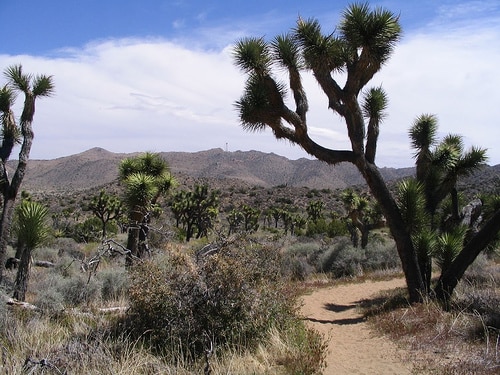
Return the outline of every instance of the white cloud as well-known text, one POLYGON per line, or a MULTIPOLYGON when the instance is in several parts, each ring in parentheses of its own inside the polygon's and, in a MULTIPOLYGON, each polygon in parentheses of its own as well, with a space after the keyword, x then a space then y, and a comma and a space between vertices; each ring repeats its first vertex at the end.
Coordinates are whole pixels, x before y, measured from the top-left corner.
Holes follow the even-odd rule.
MULTIPOLYGON (((245 132, 239 125, 233 104, 242 94, 244 78, 232 64, 231 48, 204 50, 195 45, 158 39, 140 40, 127 39, 97 41, 78 50, 61 51, 54 57, 0 56, 0 67, 20 62, 27 71, 54 75, 57 95, 39 100, 34 124, 36 133, 32 158, 52 158, 77 153, 96 146, 116 152, 153 151, 195 151, 227 146, 231 151, 255 149, 296 158, 307 156, 301 149, 286 142, 277 142, 270 132, 255 134, 245 132)), ((393 58, 374 79, 373 85, 383 84, 390 98, 389 116, 382 127, 377 159, 379 165, 400 167, 412 165, 407 131, 415 117, 423 113, 434 113, 438 116, 442 133, 452 132, 462 134, 468 143, 488 148, 491 164, 500 164, 500 151, 498 147, 500 108, 496 93, 500 84, 497 65, 500 60, 500 30, 477 24, 473 34, 469 28, 447 30, 439 28, 407 36, 397 48, 393 58)), ((326 146, 344 149, 350 146, 340 116, 328 112, 326 99, 310 75, 306 81, 310 104, 309 124, 312 138, 326 146)), ((221 30, 220 35, 238 35, 235 31, 221 30)))

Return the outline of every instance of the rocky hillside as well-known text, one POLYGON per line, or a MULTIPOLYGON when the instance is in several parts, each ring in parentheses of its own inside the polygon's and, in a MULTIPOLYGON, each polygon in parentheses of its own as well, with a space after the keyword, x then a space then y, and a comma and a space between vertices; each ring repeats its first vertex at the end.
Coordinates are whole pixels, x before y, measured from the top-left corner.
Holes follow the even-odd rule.
MULTIPOLYGON (((213 149, 194 153, 178 152, 165 152, 161 154, 168 162, 174 175, 181 183, 189 185, 202 180, 218 187, 230 184, 251 187, 257 186, 267 188, 276 186, 305 187, 312 189, 342 189, 354 185, 363 185, 364 181, 355 167, 347 163, 331 166, 319 161, 302 158, 294 161, 275 154, 256 151, 245 151, 227 152, 221 149, 213 149)), ((136 156, 137 153, 124 154, 110 152, 100 148, 94 148, 79 154, 50 160, 30 160, 22 189, 34 192, 72 192, 107 186, 116 182, 119 162, 125 158, 136 156)), ((478 174, 462 182, 462 189, 474 191, 486 188, 490 190, 500 187, 500 165, 485 168, 478 174)), ((392 168, 382 168, 381 171, 387 181, 393 181, 413 174, 413 168, 396 169, 392 168)))
MULTIPOLYGON (((175 152, 160 153, 168 162, 174 175, 181 180, 230 180, 251 186, 270 187, 284 185, 294 187, 306 187, 318 189, 342 189, 348 186, 362 184, 363 180, 357 171, 352 165, 344 163, 336 166, 331 166, 316 160, 305 159, 291 160, 275 154, 268 154, 256 151, 246 151, 226 152, 221 149, 214 149, 195 153, 175 152)), ((117 179, 118 165, 122 159, 137 155, 137 153, 123 154, 110 152, 100 148, 94 148, 79 154, 50 160, 30 160, 23 186, 24 190, 49 192, 79 190, 84 190, 110 184, 117 179)), ((396 179, 412 174, 412 168, 401 169, 383 168, 382 173, 389 179, 396 179)))

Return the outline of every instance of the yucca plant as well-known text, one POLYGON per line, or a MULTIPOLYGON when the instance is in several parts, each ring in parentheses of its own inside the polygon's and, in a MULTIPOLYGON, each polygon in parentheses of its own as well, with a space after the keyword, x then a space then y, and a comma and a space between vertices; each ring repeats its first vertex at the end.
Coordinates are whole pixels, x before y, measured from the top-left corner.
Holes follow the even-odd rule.
POLYGON ((129 222, 129 227, 127 247, 131 256, 127 257, 127 265, 131 265, 133 256, 142 257, 146 249, 146 245, 148 229, 148 220, 150 215, 154 210, 157 202, 159 198, 167 193, 176 183, 174 177, 170 174, 168 164, 159 154, 148 152, 136 157, 123 159, 119 167, 119 174, 120 180, 125 186, 125 203, 128 208, 129 222))
POLYGON ((463 248, 464 241, 467 231, 467 227, 463 226, 458 226, 449 232, 445 232, 439 235, 437 240, 437 244, 434 256, 438 265, 441 269, 441 272, 444 273, 449 267, 453 261, 463 248))
POLYGON ((24 200, 16 209, 16 224, 14 228, 18 238, 18 243, 22 248, 21 256, 18 270, 16 278, 13 297, 24 302, 28 284, 33 250, 45 242, 49 236, 50 232, 50 228, 46 221, 48 214, 48 209, 40 203, 28 200, 24 200))

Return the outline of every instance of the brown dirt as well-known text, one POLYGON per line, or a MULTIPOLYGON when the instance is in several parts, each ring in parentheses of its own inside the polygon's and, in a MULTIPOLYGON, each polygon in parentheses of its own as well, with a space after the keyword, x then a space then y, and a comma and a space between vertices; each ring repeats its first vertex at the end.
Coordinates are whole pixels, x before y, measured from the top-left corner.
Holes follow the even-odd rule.
POLYGON ((312 327, 321 333, 328 339, 329 349, 326 360, 328 365, 324 371, 324 375, 361 374, 375 374, 382 375, 395 374, 400 375, 411 374, 411 365, 404 362, 404 352, 388 339, 376 334, 369 326, 362 316, 357 306, 363 300, 369 299, 381 291, 404 286, 404 279, 393 279, 386 281, 368 281, 361 283, 354 283, 318 289, 303 297, 302 313, 304 317, 312 327))

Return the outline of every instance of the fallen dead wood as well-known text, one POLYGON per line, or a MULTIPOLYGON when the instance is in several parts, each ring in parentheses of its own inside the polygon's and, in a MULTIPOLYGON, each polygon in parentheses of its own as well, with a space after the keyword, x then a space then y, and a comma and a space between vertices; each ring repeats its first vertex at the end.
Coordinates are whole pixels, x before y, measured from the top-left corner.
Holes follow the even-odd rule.
POLYGON ((36 266, 46 268, 51 268, 55 267, 55 263, 48 261, 42 261, 38 260, 40 261, 35 261, 34 264, 36 266))
POLYGON ((121 313, 125 313, 128 309, 128 307, 126 306, 120 306, 116 307, 100 308, 98 308, 97 311, 104 314, 121 313))
POLYGON ((40 311, 41 309, 35 305, 31 304, 27 302, 19 301, 13 298, 9 298, 5 301, 7 305, 19 307, 24 309, 36 311, 40 311))

